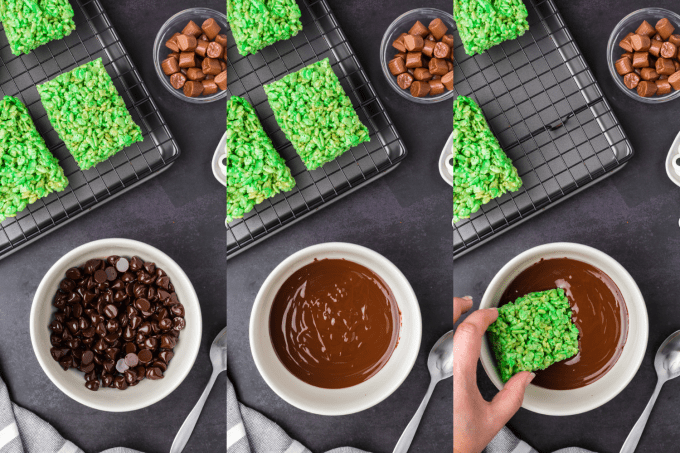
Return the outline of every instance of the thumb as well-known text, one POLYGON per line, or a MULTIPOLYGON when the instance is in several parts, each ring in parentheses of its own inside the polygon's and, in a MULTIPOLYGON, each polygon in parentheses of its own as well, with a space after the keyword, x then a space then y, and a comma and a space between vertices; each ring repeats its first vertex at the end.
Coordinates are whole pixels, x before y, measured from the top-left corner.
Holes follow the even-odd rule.
POLYGON ((534 373, 526 372, 521 372, 516 374, 506 383, 504 387, 493 399, 491 403, 492 412, 495 416, 499 424, 499 428, 506 424, 519 409, 522 404, 526 388, 536 375, 534 373))

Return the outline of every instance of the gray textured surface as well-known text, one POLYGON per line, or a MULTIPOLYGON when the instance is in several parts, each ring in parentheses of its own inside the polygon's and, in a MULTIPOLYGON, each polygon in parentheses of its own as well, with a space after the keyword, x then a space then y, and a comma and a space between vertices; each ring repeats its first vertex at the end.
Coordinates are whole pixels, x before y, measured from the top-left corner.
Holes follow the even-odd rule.
MULTIPOLYGON (((0 262, 0 370, 15 402, 33 411, 53 424, 63 436, 90 453, 117 446, 126 446, 150 453, 168 451, 175 434, 199 397, 211 373, 208 351, 213 338, 225 326, 225 275, 223 219, 225 214, 224 187, 213 178, 210 166, 212 154, 224 130, 224 103, 196 107, 175 98, 159 84, 150 56, 156 32, 167 18, 186 7, 186 2, 176 0, 139 2, 132 0, 101 0, 106 10, 176 138, 182 151, 180 158, 166 173, 77 220, 0 262), (184 269, 193 283, 202 305, 204 332, 199 355, 191 372, 177 390, 160 402, 146 409, 120 414, 102 412, 80 405, 59 391, 42 371, 32 351, 28 328, 28 320, 33 294, 44 273, 64 254, 83 243, 106 237, 123 237, 144 241, 166 252, 184 269)), ((224 452, 226 432, 226 380, 222 374, 218 380, 185 452, 224 452)), ((213 0, 202 3, 213 8, 224 10, 224 1, 213 0)))
MULTIPOLYGON (((230 260, 227 267, 229 366, 228 372, 242 401, 278 422, 292 436, 316 452, 347 445, 373 452, 390 452, 419 404, 429 382, 426 361, 427 353, 436 340, 451 328, 452 313, 451 298, 451 188, 439 176, 437 164, 440 152, 451 130, 452 118, 450 102, 424 108, 403 99, 386 84, 378 60, 380 42, 385 29, 400 14, 416 7, 429 6, 451 11, 452 5, 448 0, 426 2, 396 1, 329 0, 330 5, 403 138, 410 153, 394 172, 230 260), (411 283, 419 300, 423 319, 423 339, 418 360, 406 381, 393 395, 373 408, 357 414, 340 417, 324 417, 305 413, 287 404, 270 389, 258 373, 251 355, 248 340, 248 322, 253 301, 260 285, 277 264, 293 253, 307 246, 330 241, 351 242, 366 246, 384 255, 402 270, 411 283)), ((452 448, 452 380, 439 383, 410 452, 450 452, 452 448)))
MULTIPOLYGON (((566 241, 583 243, 604 251, 620 262, 633 276, 646 299, 650 324, 649 344, 642 366, 629 386, 609 403, 589 413, 562 418, 539 415, 522 409, 511 421, 510 426, 518 435, 541 451, 552 451, 562 447, 574 445, 600 452, 617 452, 651 396, 656 381, 652 356, 665 337, 680 327, 680 307, 676 296, 680 258, 676 253, 679 242, 680 190, 668 180, 664 168, 664 159, 679 128, 678 119, 668 119, 670 114, 677 118, 678 101, 658 106, 648 106, 628 98, 613 83, 606 64, 606 45, 610 32, 619 20, 629 13, 649 4, 631 0, 555 0, 632 143, 636 154, 625 169, 612 177, 459 259, 454 263, 454 294, 459 295, 473 294, 477 306, 488 283, 505 263, 526 249, 549 242, 566 241)), ((680 432, 677 427, 677 407, 680 402, 680 382, 671 381, 663 389, 637 451, 642 452, 678 451, 680 432)), ((480 365, 478 381, 483 393, 488 399, 496 392, 480 365)), ((679 12, 677 1, 661 0, 653 4, 679 12)))

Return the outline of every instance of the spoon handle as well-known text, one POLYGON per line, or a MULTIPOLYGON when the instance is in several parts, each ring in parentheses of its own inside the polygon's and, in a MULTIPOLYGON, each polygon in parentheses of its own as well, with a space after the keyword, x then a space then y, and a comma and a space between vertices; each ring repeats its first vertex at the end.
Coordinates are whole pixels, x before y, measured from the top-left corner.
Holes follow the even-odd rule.
POLYGON ((634 453, 645 427, 653 407, 665 381, 659 380, 651 398, 642 414, 632 429, 622 447, 619 453, 634 453))
POLYGON ((209 395, 217 377, 219 374, 219 370, 213 368, 213 372, 205 389, 198 401, 180 428, 175 438, 171 447, 170 453, 181 453, 188 441, 194 429, 206 401, 209 395))
POLYGON ((392 453, 407 453, 414 437, 423 415, 426 407, 430 399, 437 382, 435 379, 432 379, 428 389, 424 398, 415 414, 405 429, 398 441, 392 453))

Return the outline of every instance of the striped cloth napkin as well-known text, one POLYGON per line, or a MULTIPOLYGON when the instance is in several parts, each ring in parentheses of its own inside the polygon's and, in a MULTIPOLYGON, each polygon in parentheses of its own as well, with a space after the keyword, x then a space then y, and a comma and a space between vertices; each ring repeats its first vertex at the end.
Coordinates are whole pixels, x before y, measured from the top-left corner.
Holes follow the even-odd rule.
MULTIPOLYGON (((227 453, 312 453, 299 442, 292 439, 275 423, 268 419, 258 412, 245 406, 238 402, 232 383, 227 378, 227 453)), ((326 453, 368 453, 362 450, 347 447, 332 450, 326 453)))
MULTIPOLYGON (((7 386, 0 377, 0 453, 85 453, 81 449, 71 442, 65 439, 49 424, 31 412, 14 404, 10 399, 7 386)), ((135 450, 124 448, 113 448, 101 453, 141 453, 135 450)))
MULTIPOLYGON (((539 453, 526 443, 516 438, 507 427, 503 427, 501 431, 495 436, 485 449, 485 453, 539 453)), ((592 451, 576 447, 568 447, 570 448, 561 449, 553 453, 594 453, 592 451)))

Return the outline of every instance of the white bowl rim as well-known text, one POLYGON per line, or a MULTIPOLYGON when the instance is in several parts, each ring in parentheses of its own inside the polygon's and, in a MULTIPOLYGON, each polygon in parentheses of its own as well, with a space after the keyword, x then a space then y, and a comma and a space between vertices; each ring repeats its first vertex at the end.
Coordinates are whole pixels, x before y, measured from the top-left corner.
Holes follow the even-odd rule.
MULTIPOLYGON (((533 412, 547 415, 560 416, 575 415, 592 410, 605 404, 618 395, 631 381, 636 374, 644 358, 648 341, 649 327, 648 315, 644 299, 634 279, 623 266, 607 254, 595 248, 581 244, 565 242, 556 242, 536 246, 521 253, 504 265, 496 274, 489 284, 480 304, 480 309, 495 307, 491 294, 492 288, 502 285, 503 279, 508 277, 512 271, 528 258, 536 255, 553 254, 562 254, 566 257, 573 253, 590 254, 617 271, 617 275, 609 275, 619 286, 621 278, 633 294, 633 301, 626 299, 626 303, 629 315, 629 329, 628 336, 624 349, 629 345, 633 345, 633 362, 628 362, 621 378, 603 394, 597 395, 593 394, 587 401, 582 403, 576 408, 546 409, 539 398, 534 401, 525 395, 522 407, 533 412), (640 332, 637 338, 644 339, 637 347, 630 341, 630 319, 631 313, 630 304, 635 304, 640 313, 638 320, 640 332)), ((483 339, 480 358, 484 369, 488 377, 500 391, 503 387, 486 334, 483 339)), ((548 390, 552 392, 570 392, 582 390, 600 382, 599 380, 587 386, 572 390, 548 390)), ((607 374, 619 365, 618 361, 607 374)), ((530 384, 527 391, 535 386, 530 384)))
MULTIPOLYGON (((174 260, 162 251, 148 244, 134 240, 122 238, 108 238, 93 241, 83 244, 71 250, 54 263, 43 277, 35 293, 32 303, 29 318, 30 336, 34 353, 42 369, 53 384, 65 394, 74 400, 88 407, 108 412, 127 412, 144 408, 160 401, 170 394, 182 383, 193 367, 200 348, 202 333, 202 318, 199 300, 194 288, 186 274, 174 260), (94 254, 103 247, 120 246, 137 249, 140 255, 149 253, 164 260, 163 269, 168 269, 167 263, 172 267, 171 272, 190 283, 184 291, 194 300, 186 301, 185 297, 182 302, 185 307, 195 301, 198 316, 193 324, 198 340, 194 342, 195 346, 187 352, 187 357, 183 360, 184 369, 178 376, 176 385, 159 386, 159 392, 147 393, 153 396, 131 404, 122 404, 112 407, 87 400, 72 392, 61 384, 61 378, 53 373, 43 359, 41 351, 44 345, 38 343, 36 328, 37 318, 37 306, 52 300, 52 294, 44 294, 47 290, 48 281, 55 274, 66 273, 65 265, 72 257, 81 253, 90 253, 94 254)), ((153 383, 163 383, 168 381, 158 380, 153 383)))
MULTIPOLYGON (((388 397, 401 386, 410 373, 419 354, 422 336, 422 320, 418 300, 408 280, 400 270, 388 259, 374 250, 356 244, 339 242, 327 242, 307 247, 291 255, 276 266, 261 285, 252 308, 249 324, 249 342, 253 359, 260 374, 269 387, 286 402, 304 411, 320 415, 331 416, 347 415, 365 410, 378 404, 388 397), (399 374, 391 381, 390 385, 381 387, 381 392, 370 398, 367 394, 364 400, 353 405, 351 409, 341 410, 325 407, 321 403, 317 406, 310 406, 303 403, 290 396, 265 370, 265 366, 261 358, 256 352, 254 344, 256 328, 255 312, 265 303, 264 297, 267 290, 271 288, 277 277, 289 271, 291 264, 303 257, 310 255, 322 256, 326 253, 334 252, 363 254, 368 256, 389 270, 390 275, 403 283, 403 289, 407 292, 408 301, 412 303, 413 312, 414 342, 413 352, 409 355, 407 361, 402 363, 399 374)), ((384 366, 376 375, 360 384, 342 389, 321 389, 329 393, 359 387, 369 382, 385 370, 384 366)), ((298 379, 300 385, 315 389, 320 389, 298 379)), ((384 279, 384 275, 374 269, 370 269, 384 279)), ((402 311, 401 303, 398 308, 402 311)), ((292 376, 291 372, 285 371, 292 376)), ((404 323, 402 318, 402 329, 404 323)))

